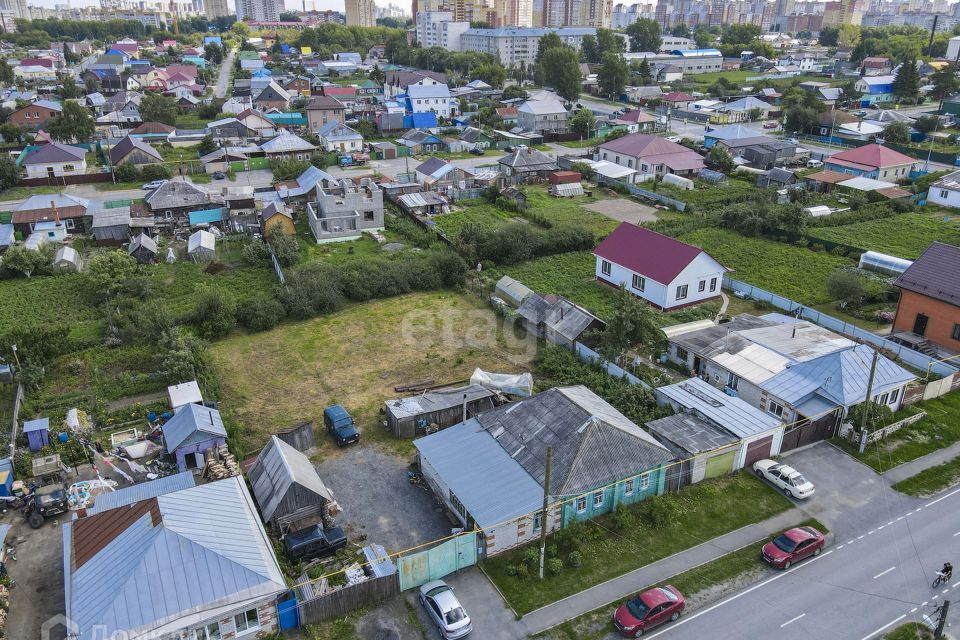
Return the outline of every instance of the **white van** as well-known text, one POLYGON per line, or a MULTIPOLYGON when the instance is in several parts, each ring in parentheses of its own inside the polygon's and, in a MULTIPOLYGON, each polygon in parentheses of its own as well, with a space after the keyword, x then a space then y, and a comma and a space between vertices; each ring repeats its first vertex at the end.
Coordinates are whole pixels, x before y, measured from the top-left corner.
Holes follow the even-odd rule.
POLYGON ((806 166, 808 168, 816 168, 821 167, 823 166, 823 162, 819 160, 812 159, 807 161, 806 166))

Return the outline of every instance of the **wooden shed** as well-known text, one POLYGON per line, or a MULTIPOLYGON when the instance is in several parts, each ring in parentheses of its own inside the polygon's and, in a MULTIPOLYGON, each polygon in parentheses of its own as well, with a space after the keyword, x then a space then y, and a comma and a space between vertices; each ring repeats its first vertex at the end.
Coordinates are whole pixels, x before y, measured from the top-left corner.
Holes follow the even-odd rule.
POLYGON ((128 248, 128 253, 140 264, 147 264, 156 261, 158 254, 158 247, 156 241, 145 233, 141 233, 135 238, 131 242, 128 248))
POLYGON ((49 445, 49 418, 41 418, 23 422, 23 431, 27 438, 30 451, 35 452, 39 451, 45 446, 49 445))
POLYGON ((494 408, 495 393, 477 384, 470 384, 462 387, 448 388, 426 391, 417 395, 385 402, 385 411, 388 427, 397 437, 412 438, 425 433, 429 427, 441 429, 457 424, 484 411, 494 408))
POLYGON ((107 245, 118 246, 124 244, 129 240, 132 217, 130 207, 107 208, 94 211, 91 230, 99 246, 107 245))
POLYGON ((299 451, 303 452, 313 447, 315 443, 312 421, 307 421, 299 424, 291 428, 277 434, 278 438, 299 451))
POLYGON ((248 472, 248 477, 264 520, 281 532, 299 529, 319 521, 324 521, 337 510, 332 492, 325 486, 309 459, 303 454, 276 436, 272 436, 248 472))

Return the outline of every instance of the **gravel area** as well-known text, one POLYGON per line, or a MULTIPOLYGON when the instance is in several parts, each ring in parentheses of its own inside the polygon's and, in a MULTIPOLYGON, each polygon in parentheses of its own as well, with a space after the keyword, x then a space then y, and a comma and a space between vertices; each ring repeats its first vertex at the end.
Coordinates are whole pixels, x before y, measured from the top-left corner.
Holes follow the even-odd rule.
POLYGON ((584 207, 618 221, 639 224, 643 222, 657 221, 656 211, 653 207, 647 206, 626 198, 619 199, 607 199, 586 205, 584 207))

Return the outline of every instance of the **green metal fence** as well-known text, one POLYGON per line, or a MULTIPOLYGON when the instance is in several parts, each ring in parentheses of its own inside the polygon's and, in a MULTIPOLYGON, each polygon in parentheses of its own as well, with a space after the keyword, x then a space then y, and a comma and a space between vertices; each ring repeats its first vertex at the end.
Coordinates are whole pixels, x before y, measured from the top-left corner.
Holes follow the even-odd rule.
POLYGON ((477 534, 472 532, 467 532, 429 549, 401 556, 398 560, 400 588, 404 591, 440 578, 477 563, 477 534))

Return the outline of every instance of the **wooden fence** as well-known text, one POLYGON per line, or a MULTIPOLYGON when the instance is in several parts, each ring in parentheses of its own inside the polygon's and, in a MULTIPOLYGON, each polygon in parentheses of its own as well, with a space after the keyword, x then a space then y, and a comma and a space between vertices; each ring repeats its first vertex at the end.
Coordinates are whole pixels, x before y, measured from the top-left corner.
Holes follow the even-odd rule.
POLYGON ((355 610, 378 602, 399 595, 400 589, 398 573, 390 575, 372 579, 331 591, 300 602, 300 625, 312 624, 342 617, 355 610))

